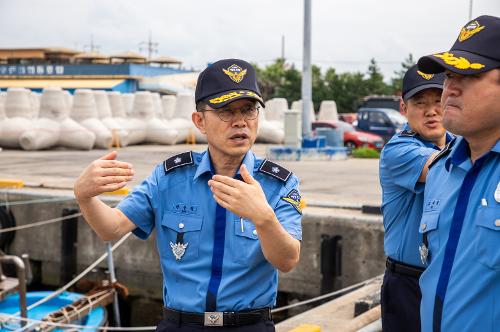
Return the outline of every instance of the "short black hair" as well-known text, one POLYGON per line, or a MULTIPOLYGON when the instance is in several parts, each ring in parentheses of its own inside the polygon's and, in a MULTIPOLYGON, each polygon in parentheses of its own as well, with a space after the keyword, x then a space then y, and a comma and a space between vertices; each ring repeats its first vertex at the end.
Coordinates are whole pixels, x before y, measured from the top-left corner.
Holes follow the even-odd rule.
POLYGON ((196 111, 200 112, 206 109, 207 103, 203 101, 199 101, 196 105, 196 111))

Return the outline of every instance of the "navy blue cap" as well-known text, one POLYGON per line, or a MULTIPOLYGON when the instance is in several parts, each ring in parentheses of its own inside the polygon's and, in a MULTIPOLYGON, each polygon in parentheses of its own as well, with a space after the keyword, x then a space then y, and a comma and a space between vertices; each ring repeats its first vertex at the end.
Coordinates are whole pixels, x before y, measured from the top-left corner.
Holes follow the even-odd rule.
POLYGON ((403 79, 403 83, 402 96, 404 101, 406 101, 421 91, 432 88, 443 89, 444 77, 444 73, 432 74, 428 74, 423 72, 418 69, 417 65, 414 65, 406 72, 403 79))
POLYGON ((255 70, 251 64, 245 61, 238 59, 224 59, 214 63, 201 72, 198 78, 195 93, 195 102, 197 103, 201 101, 205 102, 211 107, 217 109, 237 100, 242 99, 253 99, 257 101, 264 107, 265 107, 257 82, 255 70))
POLYGON ((458 37, 450 51, 426 56, 419 59, 418 64, 419 69, 428 73, 436 73, 448 70, 460 74, 468 75, 482 73, 500 67, 500 18, 498 17, 483 15, 467 23, 461 30, 458 37))

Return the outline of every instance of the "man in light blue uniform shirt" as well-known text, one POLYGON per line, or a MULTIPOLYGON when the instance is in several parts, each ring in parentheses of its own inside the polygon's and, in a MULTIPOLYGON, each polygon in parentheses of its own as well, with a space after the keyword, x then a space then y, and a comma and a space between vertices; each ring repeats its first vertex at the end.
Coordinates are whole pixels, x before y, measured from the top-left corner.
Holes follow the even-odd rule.
POLYGON ((417 64, 421 70, 434 73, 445 71, 446 75, 442 97, 444 112, 444 127, 461 136, 448 145, 435 159, 430 166, 424 197, 424 209, 420 226, 428 250, 426 258, 428 266, 420 281, 422 293, 421 314, 423 332, 455 331, 474 331, 487 332, 500 331, 500 46, 500 17, 480 16, 464 26, 450 51, 422 57, 417 64))
POLYGON ((158 326, 158 331, 198 331, 206 327, 215 330, 246 332, 257 331, 275 331, 270 309, 276 302, 278 271, 288 272, 298 263, 301 237, 301 198, 298 189, 299 179, 289 171, 277 164, 256 157, 250 149, 256 138, 258 123, 259 104, 263 104, 253 67, 243 60, 227 59, 216 62, 200 73, 195 94, 197 112, 193 113, 193 121, 200 131, 207 135, 208 149, 202 153, 186 152, 172 156, 156 167, 151 175, 138 186, 113 210, 94 197, 99 193, 119 188, 129 181, 132 173, 130 165, 116 161, 114 152, 95 162, 82 173, 75 186, 75 194, 86 219, 102 239, 118 238, 130 231, 145 240, 156 228, 157 243, 163 275, 164 318, 158 326))
POLYGON ((403 79, 403 92, 400 104, 401 113, 407 118, 408 122, 400 133, 395 135, 384 147, 380 160, 380 179, 383 197, 382 202, 383 221, 385 230, 384 239, 384 248, 387 256, 386 269, 381 293, 382 325, 385 332, 399 331, 420 332, 420 323, 419 310, 421 297, 418 281, 424 267, 419 254, 419 245, 422 241, 418 231, 423 203, 423 194, 428 166, 432 159, 451 137, 442 126, 442 114, 440 102, 444 75, 431 75, 419 71, 416 65, 408 69, 403 79))

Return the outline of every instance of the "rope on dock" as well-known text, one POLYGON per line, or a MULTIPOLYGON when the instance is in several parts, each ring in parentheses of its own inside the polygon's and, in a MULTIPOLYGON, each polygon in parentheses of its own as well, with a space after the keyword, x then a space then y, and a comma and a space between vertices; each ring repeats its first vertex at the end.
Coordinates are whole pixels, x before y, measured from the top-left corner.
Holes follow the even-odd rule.
POLYGON ((73 197, 56 197, 54 198, 37 199, 31 200, 10 201, 2 202, 0 202, 0 207, 6 206, 27 205, 31 204, 50 203, 57 202, 72 201, 76 199, 73 197))
POLYGON ((41 226, 57 222, 64 221, 81 216, 83 214, 80 212, 78 213, 72 214, 67 216, 55 218, 43 221, 41 221, 29 224, 12 227, 1 229, 0 230, 0 234, 9 232, 41 226))
POLYGON ((292 308, 315 302, 323 300, 333 296, 339 295, 364 286, 372 282, 377 279, 381 278, 384 275, 380 275, 375 277, 361 282, 336 291, 319 296, 303 301, 292 304, 274 309, 270 312, 274 313, 286 310, 292 308))

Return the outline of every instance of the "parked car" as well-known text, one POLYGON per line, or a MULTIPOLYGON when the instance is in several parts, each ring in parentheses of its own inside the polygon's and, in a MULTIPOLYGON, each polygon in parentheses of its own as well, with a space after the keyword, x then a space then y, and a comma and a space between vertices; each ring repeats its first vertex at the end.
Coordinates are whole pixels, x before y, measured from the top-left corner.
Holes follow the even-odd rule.
POLYGON ((402 128, 406 122, 406 118, 397 111, 393 109, 383 108, 359 108, 357 116, 357 121, 356 125, 359 130, 382 136, 386 143, 394 134, 395 134, 401 131, 402 128))
POLYGON ((394 110, 399 111, 400 97, 395 95, 370 95, 372 96, 367 96, 363 98, 363 103, 358 107, 363 108, 389 108, 394 110))
POLYGON ((383 148, 384 144, 383 138, 378 135, 373 134, 361 131, 357 131, 351 124, 341 121, 312 121, 312 129, 315 134, 316 128, 330 128, 334 129, 341 128, 343 131, 343 135, 344 145, 350 151, 356 148, 365 147, 371 148, 379 151, 383 148))

